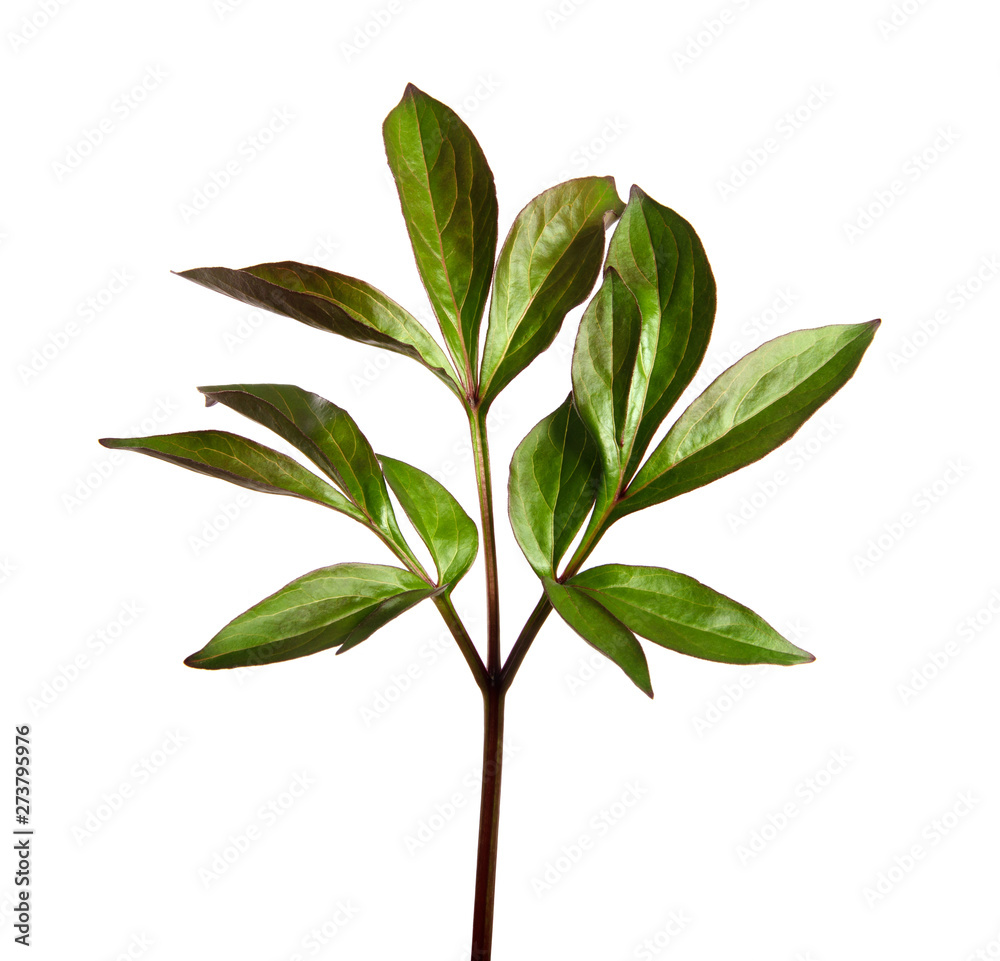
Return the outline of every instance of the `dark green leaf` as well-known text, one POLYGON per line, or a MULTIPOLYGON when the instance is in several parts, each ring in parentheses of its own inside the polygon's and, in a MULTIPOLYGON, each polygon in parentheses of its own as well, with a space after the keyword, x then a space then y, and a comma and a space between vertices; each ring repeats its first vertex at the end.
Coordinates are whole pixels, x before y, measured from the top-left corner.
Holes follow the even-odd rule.
POLYGON ((361 280, 324 269, 288 261, 260 264, 239 270, 219 267, 185 270, 178 275, 247 304, 292 318, 315 328, 341 335, 357 342, 381 347, 413 358, 425 365, 459 396, 463 394, 455 379, 453 369, 440 347, 418 320, 380 291, 361 280))
POLYGON ((598 512, 615 497, 621 484, 637 426, 641 404, 628 404, 639 343, 641 320, 637 301, 612 267, 608 269, 601 287, 588 306, 581 320, 572 360, 573 395, 582 420, 597 442, 602 462, 602 494, 598 499, 598 512))
POLYGON ((436 589, 413 574, 398 568, 372 564, 346 563, 317 570, 298 578, 231 621, 202 649, 185 660, 187 666, 210 669, 239 667, 278 662, 305 656, 337 646, 343 651, 359 643, 396 616, 435 593, 436 589))
POLYGON ((650 698, 653 694, 646 658, 639 642, 628 628, 611 613, 589 595, 568 584, 561 584, 550 578, 543 578, 544 589, 553 607, 572 628, 586 641, 618 665, 631 680, 650 698))
POLYGON ((431 553, 438 572, 438 584, 450 588, 464 576, 474 561, 478 548, 478 531, 475 524, 448 490, 430 475, 405 463, 379 454, 386 480, 431 553))
POLYGON ((792 332, 764 343, 720 375, 682 414, 633 479, 617 509, 620 516, 695 489, 757 460, 783 443, 853 375, 880 321, 853 325, 836 325, 792 332))
POLYGON ((642 410, 625 473, 626 480, 634 473, 655 431, 693 377, 706 351, 712 328, 716 302, 715 281, 700 240, 689 223, 673 211, 648 197, 640 188, 633 186, 627 206, 609 244, 607 264, 615 269, 636 298, 642 315, 643 334, 632 403, 642 410))
POLYGON ((660 568, 612 564, 589 569, 569 579, 566 584, 592 597, 636 634, 680 653, 708 660, 737 664, 767 663, 789 665, 812 662, 813 656, 789 642, 754 612, 688 576, 660 568))
POLYGON ((320 396, 293 385, 239 384, 198 388, 206 395, 207 404, 221 403, 271 429, 301 451, 332 479, 373 524, 410 558, 414 560, 399 529, 378 460, 366 438, 346 411, 320 396))
POLYGON ((593 505, 600 475, 597 451, 569 396, 562 405, 531 429, 514 452, 510 467, 509 488, 509 514, 516 538, 530 564, 539 576, 553 576, 555 566, 565 553, 593 505))
POLYGON ((624 210, 612 177, 588 177, 562 183, 538 195, 518 214, 498 257, 482 364, 480 395, 487 404, 522 370, 552 343, 568 311, 583 301, 592 288, 599 274, 604 248, 605 231, 624 210))
POLYGON ((220 478, 249 489, 271 493, 292 495, 333 508, 363 523, 367 523, 366 516, 340 492, 287 456, 249 439, 228 432, 208 430, 133 438, 102 438, 99 443, 108 448, 134 450, 207 475, 220 478))
POLYGON ((489 288, 497 242, 497 201, 493 176, 481 148, 469 128, 453 110, 409 84, 399 104, 388 115, 382 127, 387 156, 398 189, 401 206, 419 271, 446 341, 468 387, 474 386, 481 320, 489 288))

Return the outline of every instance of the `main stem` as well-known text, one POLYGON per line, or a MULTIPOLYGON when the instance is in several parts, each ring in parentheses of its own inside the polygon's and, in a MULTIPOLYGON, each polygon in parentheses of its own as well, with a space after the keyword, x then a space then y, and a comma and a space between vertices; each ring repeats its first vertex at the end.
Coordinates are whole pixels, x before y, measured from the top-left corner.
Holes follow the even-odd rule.
POLYGON ((484 735, 481 800, 471 957, 472 961, 491 961, 497 856, 503 745, 503 723, 505 690, 501 684, 499 588, 492 491, 485 411, 477 405, 470 408, 469 415, 481 514, 486 577, 487 611, 487 654, 485 683, 481 685, 484 707, 484 735))
POLYGON ((501 668, 500 655, 500 625, 498 572, 491 476, 486 424, 486 411, 476 406, 469 410, 470 425, 482 522, 483 544, 486 573, 487 607, 487 668, 490 678, 498 677, 501 668))
POLYGON ((481 800, 471 957, 471 961, 490 961, 491 956, 498 841, 503 744, 504 703, 505 695, 498 683, 492 681, 484 690, 484 737, 481 800))

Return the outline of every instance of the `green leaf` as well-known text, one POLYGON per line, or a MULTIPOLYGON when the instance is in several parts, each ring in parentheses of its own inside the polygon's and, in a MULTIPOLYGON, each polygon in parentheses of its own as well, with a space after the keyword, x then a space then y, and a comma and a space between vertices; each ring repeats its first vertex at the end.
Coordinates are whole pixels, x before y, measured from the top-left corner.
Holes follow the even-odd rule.
POLYGON ((768 341, 723 372, 682 414, 633 479, 618 509, 619 517, 699 487, 758 460, 790 438, 808 418, 843 386, 855 371, 878 326, 879 321, 853 325, 839 325, 796 331, 768 341))
POLYGON ((593 505, 600 477, 597 450, 574 406, 571 394, 562 405, 532 428, 516 449, 511 461, 509 480, 509 514, 516 539, 532 567, 541 577, 554 576, 555 566, 565 553, 593 505))
POLYGON ((361 563, 345 563, 317 570, 296 579, 234 619, 213 637, 206 646, 185 660, 187 666, 210 669, 241 667, 289 660, 339 646, 339 653, 361 642, 390 620, 437 591, 417 576, 399 568, 361 563))
POLYGON ((688 576, 661 568, 611 564, 588 569, 565 582, 597 601, 636 634, 679 653, 708 660, 737 664, 765 663, 791 665, 812 662, 814 657, 785 639, 756 613, 688 576))
POLYGON ((653 694, 646 658, 639 642, 626 626, 592 597, 568 583, 561 584, 548 577, 542 579, 545 591, 553 607, 560 615, 582 638, 615 663, 650 698, 653 694))
POLYGON ((451 366, 440 346, 418 320, 382 292, 361 280, 321 268, 286 261, 260 264, 242 269, 198 268, 182 271, 178 275, 247 304, 286 316, 318 329, 338 334, 354 341, 387 349, 415 359, 430 369, 459 397, 463 396, 451 366))
POLYGON ((559 184, 538 195, 519 213, 503 245, 497 263, 482 364, 480 396, 487 405, 521 371, 551 345, 567 313, 586 298, 599 275, 604 248, 605 231, 624 210, 612 177, 586 177, 559 184))
POLYGON ((397 185, 401 206, 419 271, 446 340, 467 387, 474 387, 480 325, 491 279, 498 234, 496 193, 493 176, 482 150, 469 128, 453 110, 409 84, 399 104, 388 115, 382 127, 388 161, 397 185))
POLYGON ((432 555, 438 572, 438 584, 451 588, 467 573, 478 552, 478 531, 476 525, 449 491, 430 475, 410 465, 383 455, 379 456, 385 478, 432 555))
POLYGON ((302 452, 336 483, 376 528, 410 559, 415 560, 398 526, 380 465, 369 443, 354 420, 345 410, 316 394, 293 385, 273 384, 239 384, 198 388, 205 394, 207 404, 221 403, 274 431, 302 452))
POLYGON ((102 438, 99 443, 108 448, 134 450, 206 475, 220 478, 252 490, 295 496, 329 507, 367 524, 366 516, 342 494, 317 476, 287 456, 249 439, 228 432, 208 430, 132 438, 102 438))
POLYGON ((636 298, 642 317, 642 339, 630 406, 642 409, 624 476, 626 480, 633 474, 655 432, 693 377, 704 356, 711 333, 716 304, 716 284, 701 242, 689 223, 673 211, 651 199, 638 186, 632 186, 629 201, 609 244, 607 264, 615 269, 636 298))
POLYGON ((603 471, 602 492, 598 500, 598 512, 615 497, 621 485, 638 423, 639 407, 629 408, 628 403, 639 343, 641 319, 637 301, 613 268, 608 268, 601 287, 584 312, 575 345, 572 363, 573 396, 581 418, 596 441, 600 452, 603 471))

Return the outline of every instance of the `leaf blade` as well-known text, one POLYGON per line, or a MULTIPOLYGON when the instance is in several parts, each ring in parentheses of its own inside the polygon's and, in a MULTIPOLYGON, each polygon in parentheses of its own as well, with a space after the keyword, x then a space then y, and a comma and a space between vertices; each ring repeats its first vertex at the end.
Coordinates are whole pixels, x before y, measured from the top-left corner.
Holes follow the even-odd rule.
POLYGON ((544 589, 553 607, 577 634, 616 664, 636 686, 652 699, 653 693, 646 658, 639 642, 628 628, 599 602, 569 584, 561 584, 550 578, 543 578, 544 589))
POLYGON ((764 663, 790 665, 812 662, 815 657, 790 642, 753 611, 688 576, 662 568, 611 564, 585 570, 565 582, 591 596, 631 630, 650 641, 686 655, 724 663, 743 664, 764 663))
POLYGON ((637 473, 618 507, 620 516, 663 501, 706 484, 763 457, 791 437, 817 409, 829 400, 853 375, 880 322, 874 321, 862 324, 831 326, 791 332, 764 343, 721 374, 684 412, 637 473))
POLYGON ((408 464, 383 455, 378 455, 386 480, 431 553, 438 572, 439 584, 450 589, 469 571, 478 551, 478 529, 473 521, 449 491, 430 475, 408 464))
POLYGON ((508 485, 508 510, 515 536, 528 561, 539 576, 554 576, 554 569, 584 522, 595 500, 600 472, 597 450, 574 406, 571 394, 558 408, 532 428, 516 449, 511 461, 508 485))
POLYGON ((252 490, 293 496, 327 506, 366 524, 368 519, 346 497, 323 480, 287 456, 249 439, 228 432, 208 430, 133 438, 102 438, 99 442, 107 448, 134 450, 197 472, 222 479, 252 490))
POLYGON ((390 620, 436 591, 414 574, 399 568, 371 564, 347 563, 319 569, 294 580, 236 617, 218 632, 202 649, 185 659, 185 664, 195 668, 215 669, 251 666, 299 658, 340 645, 354 646, 390 620))
POLYGON ((480 145, 464 121, 448 107, 409 83, 400 102, 384 120, 383 134, 388 162, 394 177, 418 269, 449 348, 468 389, 474 386, 478 361, 479 329, 492 275, 497 239, 497 200, 493 176, 480 145))
POLYGON ((629 404, 641 331, 641 317, 637 301, 613 268, 608 268, 602 285, 584 312, 577 335, 572 360, 573 398, 582 420, 596 441, 602 464, 602 488, 598 500, 598 513, 616 496, 622 484, 638 422, 639 409, 629 404))
POLYGON ((608 247, 607 265, 615 269, 636 298, 642 317, 642 338, 631 406, 639 408, 634 441, 624 474, 626 480, 635 472, 655 431, 694 376, 704 356, 711 335, 716 304, 715 281, 702 244, 691 225, 677 213, 653 200, 637 186, 633 186, 626 209, 608 247))
POLYGON ((410 559, 415 560, 400 530, 388 493, 380 464, 369 442, 348 412, 319 395, 291 384, 236 384, 200 388, 208 404, 220 403, 269 428, 302 452, 337 484, 370 522, 410 559))
POLYGON ((612 177, 586 177, 559 184, 538 195, 520 211, 504 243, 497 262, 484 349, 479 391, 484 403, 490 403, 511 380, 551 345, 568 311, 585 299, 599 275, 606 229, 624 210, 612 177))
POLYGON ((439 345, 415 317, 378 289, 356 278, 292 261, 259 264, 241 269, 219 267, 197 268, 176 272, 180 276, 246 304, 292 318, 309 326, 345 337, 353 341, 390 350, 416 360, 428 368, 459 396, 463 396, 450 363, 439 345))

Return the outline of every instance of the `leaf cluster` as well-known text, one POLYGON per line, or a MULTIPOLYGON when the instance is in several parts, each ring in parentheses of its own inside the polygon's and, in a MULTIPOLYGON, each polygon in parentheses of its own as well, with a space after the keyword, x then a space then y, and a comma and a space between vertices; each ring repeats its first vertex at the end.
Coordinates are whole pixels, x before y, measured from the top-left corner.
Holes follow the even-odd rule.
POLYGON ((395 556, 399 566, 341 562, 303 575, 232 620, 185 663, 198 668, 228 668, 288 660, 334 648, 341 654, 426 598, 438 606, 480 685, 508 684, 548 611, 552 608, 586 641, 615 662, 642 691, 653 695, 642 639, 690 656, 730 663, 798 664, 813 660, 751 610, 685 575, 662 568, 613 563, 585 569, 586 560, 609 527, 628 515, 664 502, 756 461, 784 442, 854 374, 879 321, 795 331, 767 342, 725 371, 675 419, 651 452, 650 443, 694 376, 706 352, 716 309, 715 281, 701 242, 687 221, 634 186, 624 204, 611 177, 585 177, 557 184, 523 207, 498 251, 497 198, 493 175, 476 138, 454 111, 410 85, 382 125, 386 151, 419 273, 439 325, 443 346, 411 313, 362 279, 289 261, 242 268, 195 268, 180 275, 212 290, 350 340, 403 354, 428 368, 461 403, 483 453, 479 466, 484 549, 496 570, 484 415, 500 393, 553 341, 568 313, 593 293, 582 314, 572 359, 571 388, 564 402, 532 428, 513 454, 508 481, 509 516, 518 544, 541 582, 542 598, 504 665, 483 661, 450 600, 480 549, 478 528, 450 491, 420 468, 375 452, 350 414, 322 396, 289 384, 242 384, 202 387, 208 405, 223 404, 281 437, 312 467, 249 438, 215 429, 100 441, 106 446, 137 451, 254 490, 299 497, 338 512, 369 528, 395 556), (403 510, 433 559, 434 571, 426 570, 399 528, 397 509, 403 510))

